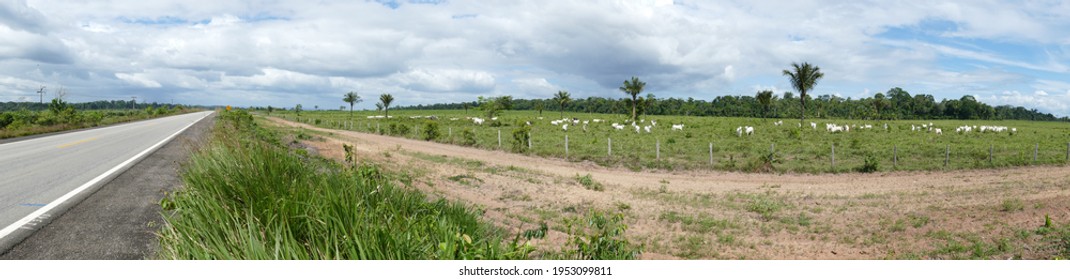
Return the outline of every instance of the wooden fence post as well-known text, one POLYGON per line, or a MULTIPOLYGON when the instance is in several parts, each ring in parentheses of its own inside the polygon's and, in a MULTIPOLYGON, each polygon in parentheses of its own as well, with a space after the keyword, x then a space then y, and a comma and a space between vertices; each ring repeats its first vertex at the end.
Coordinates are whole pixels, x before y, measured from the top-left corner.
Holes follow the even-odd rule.
POLYGON ((660 160, 660 140, 658 139, 656 139, 656 160, 660 160))
POLYGON ((945 165, 943 166, 947 167, 949 163, 949 144, 947 144, 945 151, 945 165))
POLYGON ((1038 151, 1039 147, 1039 143, 1036 143, 1035 145, 1033 161, 1035 163, 1037 160, 1038 151))
POLYGON ((835 168, 835 145, 833 142, 831 152, 831 165, 834 170, 835 168))
POLYGON ((500 150, 501 146, 501 131, 499 128, 497 132, 498 147, 500 150))
POLYGON ((568 136, 566 133, 565 138, 565 156, 566 160, 568 159, 569 151, 569 145, 568 136))
POLYGON ((709 161, 710 165, 713 165, 713 152, 712 148, 713 148, 712 142, 710 142, 709 145, 709 161))
POLYGON ((531 150, 532 146, 532 142, 531 138, 530 133, 527 133, 527 139, 528 149, 531 150))
POLYGON ((893 147, 893 169, 897 168, 897 145, 894 144, 893 147))
POLYGON ((993 163, 993 153, 994 145, 990 144, 989 157, 989 162, 991 166, 993 163))
MULTIPOLYGON (((607 138, 607 156, 612 156, 612 142, 611 138, 607 138)), ((1067 146, 1070 147, 1070 145, 1067 146)))

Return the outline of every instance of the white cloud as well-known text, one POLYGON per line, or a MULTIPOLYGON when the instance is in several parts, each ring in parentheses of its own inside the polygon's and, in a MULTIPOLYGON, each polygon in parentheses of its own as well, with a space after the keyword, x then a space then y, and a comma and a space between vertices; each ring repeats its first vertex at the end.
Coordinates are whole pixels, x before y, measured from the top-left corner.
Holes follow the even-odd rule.
POLYGON ((424 69, 420 68, 403 73, 394 76, 394 79, 405 88, 418 91, 431 92, 463 92, 484 93, 492 90, 495 86, 495 79, 490 73, 479 71, 456 69, 424 69))
POLYGON ((145 74, 141 73, 132 74, 122 73, 116 73, 115 76, 120 79, 133 84, 148 88, 159 88, 163 86, 160 83, 149 78, 145 74))
MULTIPOLYGON (((793 62, 811 62, 827 73, 813 94, 845 93, 849 95, 871 88, 902 87, 911 92, 955 98, 964 94, 983 96, 1006 91, 1057 93, 1070 91, 1067 80, 1061 80, 1070 70, 1070 49, 1065 48, 1070 31, 1070 4, 1037 2, 1013 3, 983 0, 979 3, 856 1, 508 1, 490 5, 477 1, 453 1, 424 5, 399 4, 396 8, 369 1, 316 2, 278 1, 252 4, 238 1, 70 1, 39 0, 0 3, 0 76, 64 85, 99 96, 126 96, 149 88, 181 98, 204 98, 200 91, 223 91, 210 99, 239 104, 310 102, 332 108, 339 94, 353 90, 364 92, 390 92, 408 104, 472 100, 479 95, 513 95, 526 98, 547 98, 558 90, 568 90, 576 97, 597 96, 620 97, 617 88, 623 80, 635 75, 647 82, 649 91, 663 97, 710 99, 717 95, 752 94, 759 86, 780 92, 791 89, 779 72, 793 62), (31 66, 40 63, 48 75, 32 76, 31 66), (897 37, 883 34, 892 29, 917 32, 897 37), (1030 54, 1015 53, 1014 46, 1029 46, 1030 54), (948 29, 920 30, 935 22, 948 29), (1046 50, 1047 55, 1031 55, 1037 48, 1046 50)), ((15 91, 2 86, 0 94, 12 95, 15 91)))
POLYGON ((1035 108, 1044 112, 1065 112, 1070 112, 1070 101, 1066 97, 1054 96, 1043 94, 1024 94, 1018 91, 1005 91, 997 95, 986 95, 978 96, 976 100, 991 104, 1006 104, 1014 106, 1021 106, 1027 108, 1035 108))

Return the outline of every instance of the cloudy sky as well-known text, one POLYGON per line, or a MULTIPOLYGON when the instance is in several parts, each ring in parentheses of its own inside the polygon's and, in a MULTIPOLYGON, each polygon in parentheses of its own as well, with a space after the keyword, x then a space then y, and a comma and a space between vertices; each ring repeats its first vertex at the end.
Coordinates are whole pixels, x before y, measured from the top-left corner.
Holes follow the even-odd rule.
POLYGON ((986 103, 1021 105, 1066 117, 1070 110, 1070 1, 705 1, 677 0, 589 1, 166 1, 108 1, 0 0, 0 101, 37 100, 37 87, 66 88, 72 101, 115 99, 200 104, 261 105, 339 108, 343 93, 356 90, 366 101, 357 108, 372 108, 379 93, 392 93, 400 105, 470 101, 479 96, 511 95, 517 98, 547 98, 560 89, 570 91, 574 97, 624 97, 617 87, 630 76, 639 76, 656 96, 710 100, 717 95, 752 95, 760 89, 791 90, 781 71, 794 62, 816 63, 826 75, 813 94, 860 98, 898 86, 914 94, 931 94, 940 99, 973 95, 986 103))

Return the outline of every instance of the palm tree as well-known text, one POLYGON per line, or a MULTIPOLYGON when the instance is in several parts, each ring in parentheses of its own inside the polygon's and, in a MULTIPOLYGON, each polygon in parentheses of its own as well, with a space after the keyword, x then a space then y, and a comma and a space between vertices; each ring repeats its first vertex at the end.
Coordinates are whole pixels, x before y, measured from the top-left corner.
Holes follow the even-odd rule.
POLYGON ((627 94, 631 96, 632 113, 631 115, 633 123, 637 118, 637 114, 638 96, 643 90, 645 86, 645 82, 640 81, 638 78, 633 76, 630 81, 626 79, 623 84, 619 89, 627 94))
POLYGON ((801 65, 797 63, 792 63, 793 71, 783 70, 783 75, 789 76, 789 80, 792 85, 800 94, 799 98, 801 102, 802 108, 800 115, 801 121, 805 121, 805 100, 807 96, 807 92, 813 89, 817 82, 823 77, 823 73, 821 72, 819 67, 803 62, 801 65))
POLYGON ((767 116, 770 105, 773 100, 773 92, 769 90, 765 90, 757 92, 756 96, 757 101, 763 106, 763 118, 767 116))
POLYGON ((390 103, 395 100, 394 99, 391 94, 389 94, 385 93, 380 96, 380 101, 384 108, 384 114, 388 119, 389 113, 389 109, 390 103))
POLYGON ((343 100, 344 102, 349 103, 350 107, 350 118, 352 117, 352 113, 354 104, 357 103, 362 102, 362 100, 360 96, 355 92, 352 91, 345 94, 343 100))
POLYGON ((560 91, 554 96, 553 100, 559 104, 559 109, 561 117, 563 117, 563 111, 567 103, 571 101, 570 93, 566 91, 560 91))
POLYGON ((535 101, 534 108, 539 113, 539 117, 541 117, 542 111, 543 113, 544 105, 543 103, 540 99, 539 101, 535 101))

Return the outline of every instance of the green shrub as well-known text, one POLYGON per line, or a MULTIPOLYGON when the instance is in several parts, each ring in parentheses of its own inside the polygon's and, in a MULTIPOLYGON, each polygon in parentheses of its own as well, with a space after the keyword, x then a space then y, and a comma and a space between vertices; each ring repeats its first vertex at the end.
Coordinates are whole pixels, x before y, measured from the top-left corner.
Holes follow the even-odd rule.
POLYGON ((528 145, 530 138, 530 132, 531 130, 529 126, 523 125, 513 130, 512 135, 513 136, 512 147, 513 152, 518 152, 522 153, 528 150, 528 145))
POLYGON ((642 246, 630 243, 624 236, 628 226, 623 223, 624 216, 620 213, 610 215, 597 211, 591 211, 583 218, 566 220, 567 232, 569 236, 564 253, 564 258, 587 260, 627 260, 634 259, 642 253, 642 246))
POLYGON ((431 141, 436 139, 440 137, 440 132, 438 123, 434 121, 425 121, 424 126, 421 132, 423 140, 431 141))
POLYGON ((473 146, 476 144, 476 140, 474 132, 469 128, 464 128, 462 131, 462 144, 466 146, 473 146))
POLYGON ((577 174, 575 178, 576 178, 577 182, 589 190, 602 191, 604 190, 604 186, 600 183, 596 181, 592 178, 591 174, 586 174, 588 175, 581 176, 577 174))
POLYGON ((867 154, 864 159, 863 165, 857 168, 858 172, 866 173, 870 173, 875 172, 879 170, 879 161, 876 156, 871 154, 867 154))

